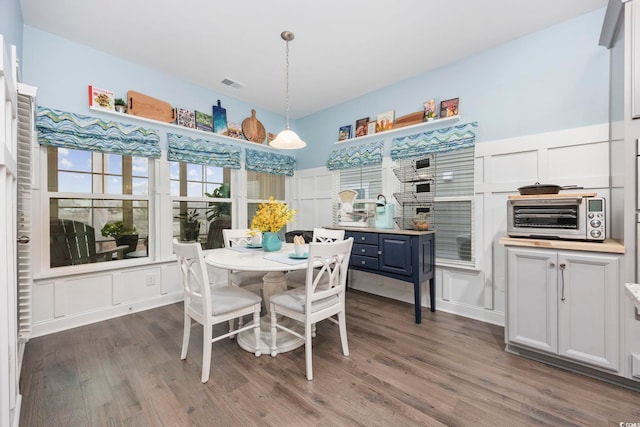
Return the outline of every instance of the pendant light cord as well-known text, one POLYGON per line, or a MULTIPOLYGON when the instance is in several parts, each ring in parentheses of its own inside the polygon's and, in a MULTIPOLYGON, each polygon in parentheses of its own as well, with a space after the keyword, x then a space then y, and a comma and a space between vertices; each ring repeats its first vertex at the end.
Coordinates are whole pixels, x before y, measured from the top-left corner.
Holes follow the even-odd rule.
POLYGON ((286 107, 286 129, 289 129, 289 73, 289 40, 285 40, 286 42, 286 74, 285 72, 286 80, 285 99, 286 107))

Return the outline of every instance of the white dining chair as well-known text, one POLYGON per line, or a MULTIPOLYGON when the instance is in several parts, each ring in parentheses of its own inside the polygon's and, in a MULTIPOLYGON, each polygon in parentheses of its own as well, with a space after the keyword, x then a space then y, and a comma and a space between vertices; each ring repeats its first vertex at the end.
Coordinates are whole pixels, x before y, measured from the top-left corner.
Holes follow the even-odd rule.
POLYGON ((345 305, 346 278, 353 241, 352 237, 348 239, 329 243, 310 243, 308 260, 306 272, 306 285, 302 288, 294 288, 272 296, 270 300, 271 332, 271 354, 274 358, 277 354, 276 344, 278 329, 305 340, 305 348, 306 376, 308 380, 313 380, 312 363, 312 332, 314 323, 327 319, 338 325, 341 339, 342 351, 345 356, 349 355, 346 326, 345 305), (304 327, 304 334, 299 333, 278 322, 278 316, 288 317, 302 323, 304 327), (319 270, 313 267, 316 262, 321 264, 319 270))
MULTIPOLYGON (((263 280, 264 272, 244 271, 233 271, 229 270, 228 278, 229 284, 231 284, 245 288, 254 292, 259 295, 263 284, 263 280)), ((248 235, 249 229, 223 229, 223 238, 225 247, 242 246, 246 246, 251 243, 251 236, 248 235)))
MULTIPOLYGON (((234 286, 223 285, 211 286, 204 260, 200 243, 182 243, 175 239, 173 245, 177 260, 184 292, 184 324, 181 360, 186 359, 189 344, 191 327, 194 321, 203 326, 203 353, 201 382, 205 383, 209 380, 212 354, 212 343, 228 337, 232 337, 245 330, 253 329, 258 344, 260 336, 260 320, 261 298, 250 291, 234 286), (220 323, 229 322, 231 326, 234 320, 253 314, 253 324, 235 329, 231 327, 228 333, 213 337, 213 326, 220 323)), ((260 357, 261 351, 256 346, 255 355, 260 357)))
MULTIPOLYGON (((322 228, 313 228, 312 242, 321 243, 332 242, 344 240, 345 230, 334 230, 322 228)), ((288 272, 286 275, 288 287, 300 287, 305 285, 306 277, 306 270, 295 270, 288 272)))

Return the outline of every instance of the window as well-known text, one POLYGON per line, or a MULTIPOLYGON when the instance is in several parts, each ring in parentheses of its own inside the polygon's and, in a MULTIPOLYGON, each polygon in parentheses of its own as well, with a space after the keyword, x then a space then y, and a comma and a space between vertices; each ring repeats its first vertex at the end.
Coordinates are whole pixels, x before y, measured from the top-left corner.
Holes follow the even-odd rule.
POLYGON ((170 161, 170 192, 172 199, 173 237, 177 237, 183 240, 199 240, 205 249, 218 248, 223 246, 222 230, 231 228, 231 213, 232 205, 231 200, 230 169, 216 166, 170 161))
MULTIPOLYGON (((285 186, 286 180, 284 175, 274 174, 263 172, 247 171, 247 228, 250 227, 251 221, 255 214, 260 203, 265 202, 271 197, 279 201, 285 201, 285 186)), ((284 242, 284 230, 280 230, 280 237, 284 242)))
MULTIPOLYGON (((345 190, 353 190, 357 192, 357 196, 354 200, 353 208, 353 212, 350 219, 354 221, 362 220, 367 222, 371 227, 375 226, 375 213, 373 210, 374 203, 357 203, 365 201, 374 202, 379 194, 382 194, 382 169, 381 164, 344 169, 339 170, 339 177, 338 192, 345 190)), ((334 223, 338 223, 338 209, 340 209, 340 203, 334 203, 334 223)), ((343 217, 340 222, 344 222, 343 217)))
POLYGON ((50 267, 56 267, 126 258, 129 253, 135 256, 147 256, 149 229, 149 163, 146 157, 134 157, 49 146, 47 150, 47 193, 50 212, 50 267), (105 224, 121 221, 121 229, 128 232, 115 235, 101 232, 105 224))
POLYGON ((436 244, 436 257, 440 260, 467 263, 474 262, 473 239, 474 230, 473 213, 474 181, 474 147, 452 151, 435 153, 435 186, 434 211, 431 217, 432 229, 437 231, 436 244))

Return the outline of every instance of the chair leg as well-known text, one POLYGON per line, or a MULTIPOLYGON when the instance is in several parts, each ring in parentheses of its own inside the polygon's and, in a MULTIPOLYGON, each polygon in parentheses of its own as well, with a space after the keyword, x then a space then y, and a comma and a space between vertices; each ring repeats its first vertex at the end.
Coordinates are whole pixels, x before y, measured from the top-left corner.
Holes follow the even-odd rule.
MULTIPOLYGON (((235 319, 231 319, 228 321, 229 325, 229 333, 233 332, 234 331, 234 327, 235 319)), ((230 337, 229 335, 229 339, 233 340, 235 337, 235 335, 231 335, 230 337)), ((243 325, 239 325, 239 329, 241 326, 243 325)))
POLYGON ((270 324, 271 326, 271 356, 274 357, 277 355, 277 326, 276 328, 277 316, 274 304, 270 304, 270 312, 271 320, 270 324))
POLYGON ((183 338, 181 354, 181 360, 186 359, 189 344, 191 327, 192 322, 190 316, 185 312, 184 317, 183 334, 183 338))
POLYGON ((312 338, 310 329, 313 326, 308 324, 305 327, 305 354, 306 370, 306 374, 307 380, 311 381, 313 379, 312 364, 312 338))
POLYGON ((255 338, 256 342, 255 355, 257 357, 261 356, 260 346, 261 334, 261 324, 260 320, 261 306, 259 305, 255 308, 253 318, 255 338))
POLYGON ((345 312, 341 311, 338 315, 338 319, 340 335, 342 347, 343 355, 348 356, 349 354, 349 350, 347 337, 346 320, 345 312))
POLYGON ((202 375, 201 379, 202 383, 206 383, 208 381, 210 374, 210 368, 212 352, 212 327, 209 323, 203 326, 203 352, 202 371, 202 375))

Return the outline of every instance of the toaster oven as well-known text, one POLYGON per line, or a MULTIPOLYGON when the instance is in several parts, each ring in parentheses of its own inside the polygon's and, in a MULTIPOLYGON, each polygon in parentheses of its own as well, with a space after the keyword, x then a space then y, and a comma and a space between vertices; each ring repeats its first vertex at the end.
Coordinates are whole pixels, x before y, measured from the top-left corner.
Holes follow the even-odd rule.
POLYGON ((508 209, 507 216, 507 232, 510 237, 520 237, 554 239, 581 240, 600 242, 605 240, 606 234, 606 212, 605 199, 601 197, 574 195, 541 195, 536 197, 526 196, 510 196, 507 205, 508 209))

